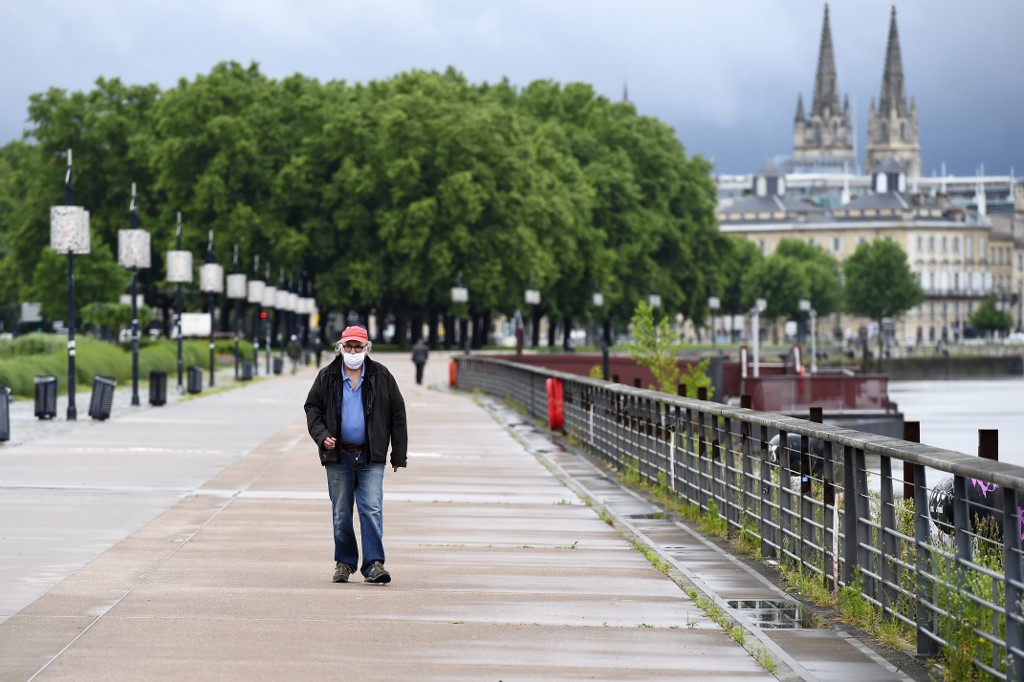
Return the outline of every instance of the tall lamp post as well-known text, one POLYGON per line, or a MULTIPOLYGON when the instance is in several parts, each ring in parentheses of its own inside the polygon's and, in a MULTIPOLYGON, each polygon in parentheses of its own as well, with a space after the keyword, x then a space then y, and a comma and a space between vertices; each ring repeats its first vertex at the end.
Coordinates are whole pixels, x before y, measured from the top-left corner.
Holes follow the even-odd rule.
POLYGON ((531 282, 531 287, 524 291, 524 300, 526 304, 531 306, 531 326, 530 330, 531 340, 531 347, 536 347, 537 343, 538 333, 535 331, 538 326, 538 307, 542 301, 540 291, 534 288, 531 282))
POLYGON ((268 263, 266 273, 267 283, 264 289, 262 301, 263 312, 261 314, 261 318, 266 317, 264 323, 266 363, 266 372, 269 377, 271 374, 271 352, 272 338, 269 311, 275 307, 277 289, 269 284, 270 278, 270 267, 268 263))
POLYGON ((235 376, 236 382, 240 376, 239 366, 240 360, 239 344, 241 332, 241 322, 242 316, 241 307, 242 301, 247 295, 247 276, 238 272, 238 247, 236 243, 233 254, 233 273, 227 276, 227 297, 234 300, 235 304, 234 363, 235 376))
POLYGON ((717 311, 720 309, 721 305, 720 298, 713 296, 708 298, 708 307, 710 311, 711 333, 712 348, 714 349, 716 345, 716 335, 715 324, 717 311))
MULTIPOLYGON (((264 281, 258 279, 248 280, 247 286, 248 302, 255 306, 253 317, 252 333, 253 337, 253 363, 254 375, 258 375, 260 340, 260 329, 262 310, 261 310, 264 292, 266 285, 264 281)), ((259 256, 256 254, 254 262, 254 276, 259 278, 259 256)))
POLYGON ((762 298, 758 298, 750 312, 752 319, 753 353, 753 374, 754 378, 759 378, 759 342, 760 332, 759 319, 760 315, 766 308, 766 300, 762 298))
POLYGON ((149 268, 151 264, 150 236, 148 232, 138 228, 138 219, 136 193, 136 185, 133 181, 129 213, 131 229, 118 231, 118 261, 120 265, 131 269, 131 305, 132 309, 131 332, 132 367, 132 392, 131 405, 136 406, 140 405, 138 386, 139 323, 138 319, 137 274, 138 268, 149 268))
POLYGON ((276 289, 274 305, 275 311, 275 331, 283 327, 283 336, 279 345, 281 362, 283 367, 287 337, 290 333, 290 327, 288 311, 289 309, 290 293, 285 286, 285 281, 283 267, 279 273, 279 280, 280 286, 276 289))
POLYGON ((817 314, 812 306, 810 301, 802 298, 799 302, 799 309, 808 314, 810 323, 811 353, 811 361, 810 370, 813 375, 817 370, 816 359, 816 320, 817 314))
POLYGON ((176 249, 168 251, 166 255, 167 282, 176 283, 177 320, 176 324, 177 348, 177 390, 179 394, 183 392, 183 338, 182 317, 183 313, 182 284, 193 282, 193 256, 191 252, 182 250, 182 221, 180 210, 177 214, 176 235, 176 249))
MULTIPOLYGON (((608 381, 610 376, 609 342, 607 325, 602 320, 600 333, 601 339, 600 345, 602 356, 602 374, 603 380, 608 381)), ((601 311, 604 305, 604 299, 603 295, 598 289, 592 295, 592 303, 595 308, 601 311)))
MULTIPOLYGON (((451 299, 454 304, 468 303, 468 289, 463 286, 461 272, 459 272, 456 281, 456 286, 451 288, 451 299)), ((462 318, 460 326, 460 341, 466 354, 470 353, 467 336, 467 327, 466 320, 462 318)))
POLYGON ((52 251, 68 254, 68 396, 67 419, 71 421, 78 419, 75 401, 76 378, 75 369, 75 319, 74 296, 74 254, 90 254, 90 233, 89 212, 82 207, 73 205, 74 193, 72 170, 72 150, 67 150, 67 167, 64 187, 66 204, 61 206, 52 206, 50 210, 50 243, 52 251))
POLYGON ((216 295, 222 293, 224 289, 224 278, 223 267, 219 264, 214 262, 213 245, 213 230, 210 230, 206 258, 207 262, 202 265, 200 271, 200 289, 209 295, 210 334, 209 339, 209 386, 213 387, 215 383, 215 359, 214 322, 216 295))

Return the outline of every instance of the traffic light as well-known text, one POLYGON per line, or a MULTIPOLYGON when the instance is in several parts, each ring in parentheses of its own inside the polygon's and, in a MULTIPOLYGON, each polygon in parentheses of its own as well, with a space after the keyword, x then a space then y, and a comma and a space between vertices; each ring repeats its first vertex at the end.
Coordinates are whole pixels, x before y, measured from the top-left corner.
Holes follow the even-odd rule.
POLYGON ((260 316, 261 319, 265 320, 267 317, 268 316, 266 311, 261 311, 260 316))

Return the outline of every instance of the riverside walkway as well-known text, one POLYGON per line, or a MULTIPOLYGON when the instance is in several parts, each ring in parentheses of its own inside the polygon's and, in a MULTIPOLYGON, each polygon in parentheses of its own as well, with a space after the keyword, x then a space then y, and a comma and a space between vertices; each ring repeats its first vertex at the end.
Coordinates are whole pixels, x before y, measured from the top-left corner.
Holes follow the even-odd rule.
POLYGON ((309 368, 158 407, 127 407, 119 391, 113 417, 103 423, 80 417, 76 423, 32 424, 33 438, 0 445, 0 680, 136 680, 163 679, 315 680, 336 677, 381 680, 927 680, 920 666, 890 663, 839 627, 768 628, 765 610, 745 611, 741 605, 788 598, 762 576, 615 482, 585 458, 565 450, 513 411, 492 399, 448 390, 446 354, 432 352, 424 387, 416 386, 407 355, 373 354, 397 375, 408 406, 410 435, 409 467, 385 476, 385 544, 391 585, 334 584, 330 514, 323 472, 306 432, 302 404, 316 370, 309 368), (667 574, 657 570, 637 546, 668 564, 667 574), (706 614, 710 605, 726 616, 717 622, 706 614))

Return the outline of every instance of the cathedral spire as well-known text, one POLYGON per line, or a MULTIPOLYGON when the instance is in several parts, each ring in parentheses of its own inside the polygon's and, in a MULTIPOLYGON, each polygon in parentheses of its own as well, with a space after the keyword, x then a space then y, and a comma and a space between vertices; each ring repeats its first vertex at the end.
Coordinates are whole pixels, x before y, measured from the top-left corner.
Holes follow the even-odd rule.
POLYGON ((813 97, 810 108, 805 112, 802 96, 798 97, 797 109, 794 124, 794 140, 793 155, 788 167, 815 171, 838 172, 846 165, 856 167, 856 161, 853 149, 852 123, 847 100, 843 100, 842 109, 837 83, 837 76, 830 22, 829 6, 825 4, 820 40, 813 97))
POLYGON ((826 118, 839 113, 839 98, 836 84, 837 80, 834 53, 830 27, 828 6, 826 3, 824 11, 824 18, 822 28, 811 115, 818 115, 826 118))
POLYGON ((867 158, 866 165, 870 171, 880 165, 889 154, 896 163, 902 165, 909 178, 920 177, 920 145, 916 103, 912 99, 909 108, 907 104, 895 5, 891 11, 888 38, 882 84, 877 110, 873 102, 869 112, 867 158))
POLYGON ((887 117, 894 113, 899 116, 907 115, 903 73, 895 5, 891 11, 891 16, 882 86, 879 104, 879 115, 887 117))

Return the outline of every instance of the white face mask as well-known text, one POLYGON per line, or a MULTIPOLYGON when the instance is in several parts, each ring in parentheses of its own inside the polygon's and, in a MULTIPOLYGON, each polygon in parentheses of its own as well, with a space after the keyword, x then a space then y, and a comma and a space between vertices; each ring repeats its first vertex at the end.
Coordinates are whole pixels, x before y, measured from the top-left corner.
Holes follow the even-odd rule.
POLYGON ((358 369, 363 365, 366 355, 366 350, 359 353, 351 353, 343 352, 343 359, 346 366, 351 369, 358 369))

